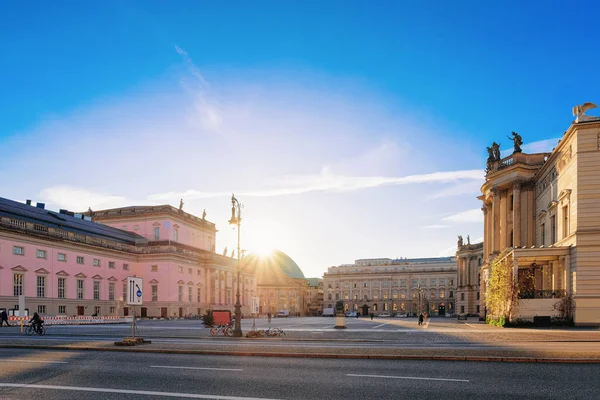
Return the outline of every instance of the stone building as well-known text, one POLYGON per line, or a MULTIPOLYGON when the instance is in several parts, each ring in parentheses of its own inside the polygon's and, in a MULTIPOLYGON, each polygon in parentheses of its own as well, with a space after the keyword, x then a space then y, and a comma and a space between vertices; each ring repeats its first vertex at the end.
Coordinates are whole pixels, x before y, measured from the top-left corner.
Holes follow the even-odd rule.
POLYGON ((244 268, 256 275, 257 283, 257 291, 260 303, 260 314, 270 313, 275 314, 282 310, 287 310, 291 316, 302 315, 308 315, 308 300, 309 284, 302 271, 294 261, 287 255, 278 249, 267 255, 250 254, 244 260, 244 268))
POLYGON ((471 244, 469 239, 465 245, 460 236, 456 253, 457 273, 456 305, 458 314, 473 315, 483 315, 484 308, 480 304, 480 286, 479 269, 483 262, 483 242, 471 244))
POLYGON ((323 279, 319 278, 307 278, 308 285, 307 300, 307 315, 312 316, 317 316, 322 313, 323 303, 323 279))
MULTIPOLYGON (((128 207, 77 214, 64 210, 57 212, 47 210, 41 202, 34 206, 0 198, 0 308, 16 309, 19 295, 24 295, 28 310, 51 315, 130 315, 132 311, 124 301, 126 277, 131 276, 143 277, 143 306, 138 309, 137 315, 152 317, 180 316, 202 314, 208 309, 233 309, 236 260, 213 253, 217 229, 213 223, 168 205, 143 207, 128 207)), ((249 312, 250 298, 256 291, 256 278, 251 274, 244 272, 242 285, 245 295, 241 298, 244 312, 249 312)))
POLYGON ((516 311, 517 318, 530 319, 536 316, 560 316, 561 303, 568 304, 568 298, 573 300, 572 316, 576 325, 600 324, 600 173, 600 118, 587 116, 582 112, 594 106, 587 103, 582 107, 575 107, 576 119, 565 132, 556 147, 549 153, 524 154, 516 142, 514 154, 501 158, 491 150, 485 182, 481 188, 484 217, 484 259, 481 269, 481 292, 485 295, 493 263, 509 265, 516 280, 522 288, 516 311))
POLYGON ((346 264, 329 268, 323 279, 324 294, 323 307, 329 308, 334 307, 337 300, 342 300, 346 311, 355 311, 363 314, 388 312, 392 314, 401 313, 413 314, 426 311, 431 315, 446 315, 455 313, 455 301, 457 264, 455 256, 435 258, 393 259, 385 258, 356 260, 354 264, 346 264))

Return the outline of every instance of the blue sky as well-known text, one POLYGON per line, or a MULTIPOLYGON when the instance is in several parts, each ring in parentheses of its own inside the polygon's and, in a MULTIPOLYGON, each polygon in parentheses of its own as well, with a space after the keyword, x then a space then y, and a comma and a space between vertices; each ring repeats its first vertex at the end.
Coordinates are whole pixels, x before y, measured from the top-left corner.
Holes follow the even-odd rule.
POLYGON ((477 197, 485 163, 485 146, 495 140, 510 148, 506 135, 515 130, 523 136, 527 151, 549 151, 572 121, 571 106, 588 101, 600 102, 598 6, 591 1, 572 5, 566 2, 447 2, 292 2, 87 2, 0 4, 0 149, 0 197, 45 201, 53 208, 83 209, 167 202, 176 206, 183 196, 188 211, 200 214, 204 208, 221 231, 217 247, 231 246, 235 236, 227 226, 228 194, 234 190, 245 205, 242 247, 275 246, 288 253, 309 276, 321 275, 328 266, 351 262, 356 258, 432 256, 451 253, 458 234, 481 238, 482 226, 477 197))

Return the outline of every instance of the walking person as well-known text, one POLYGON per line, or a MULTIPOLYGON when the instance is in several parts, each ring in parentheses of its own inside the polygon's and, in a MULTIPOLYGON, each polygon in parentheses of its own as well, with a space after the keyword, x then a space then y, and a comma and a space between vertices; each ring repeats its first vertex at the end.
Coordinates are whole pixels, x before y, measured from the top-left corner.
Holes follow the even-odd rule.
POLYGON ((374 317, 374 313, 371 313, 370 316, 371 321, 372 321, 374 317))
POLYGON ((418 323, 419 327, 421 325, 423 325, 423 323, 424 317, 422 313, 420 314, 419 315, 418 319, 418 323))
POLYGON ((0 314, 0 327, 3 326, 3 325, 5 321, 7 326, 11 326, 8 321, 8 316, 6 310, 3 310, 0 314))

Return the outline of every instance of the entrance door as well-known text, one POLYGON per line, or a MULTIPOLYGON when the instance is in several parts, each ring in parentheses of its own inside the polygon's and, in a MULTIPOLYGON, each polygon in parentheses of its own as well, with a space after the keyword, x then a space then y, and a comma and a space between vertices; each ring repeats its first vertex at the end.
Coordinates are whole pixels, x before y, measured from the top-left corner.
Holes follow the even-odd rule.
POLYGON ((79 316, 83 316, 85 312, 85 307, 83 306, 77 306, 77 315, 79 316))
POLYGON ((365 316, 369 315, 369 306, 365 304, 365 305, 362 306, 362 315, 365 316))
POLYGON ((168 315, 167 307, 162 307, 161 310, 161 318, 165 318, 169 316, 168 315))
POLYGON ((179 317, 182 318, 183 316, 183 308, 181 307, 179 307, 179 317))
POLYGON ((142 307, 141 310, 141 316, 142 318, 146 318, 147 316, 147 309, 146 307, 142 307))
POLYGON ((439 306, 439 316, 445 316, 445 307, 444 303, 441 303, 439 306))
POLYGON ((124 314, 122 315, 127 316, 129 315, 129 307, 124 307, 123 312, 124 314))

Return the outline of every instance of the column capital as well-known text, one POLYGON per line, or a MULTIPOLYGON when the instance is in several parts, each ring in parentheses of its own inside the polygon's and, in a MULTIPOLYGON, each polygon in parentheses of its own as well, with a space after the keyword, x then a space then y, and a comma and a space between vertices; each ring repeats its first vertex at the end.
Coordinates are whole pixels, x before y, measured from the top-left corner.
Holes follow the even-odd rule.
POLYGON ((524 181, 518 180, 520 181, 515 181, 513 184, 513 190, 520 190, 524 183, 522 182, 524 181))

